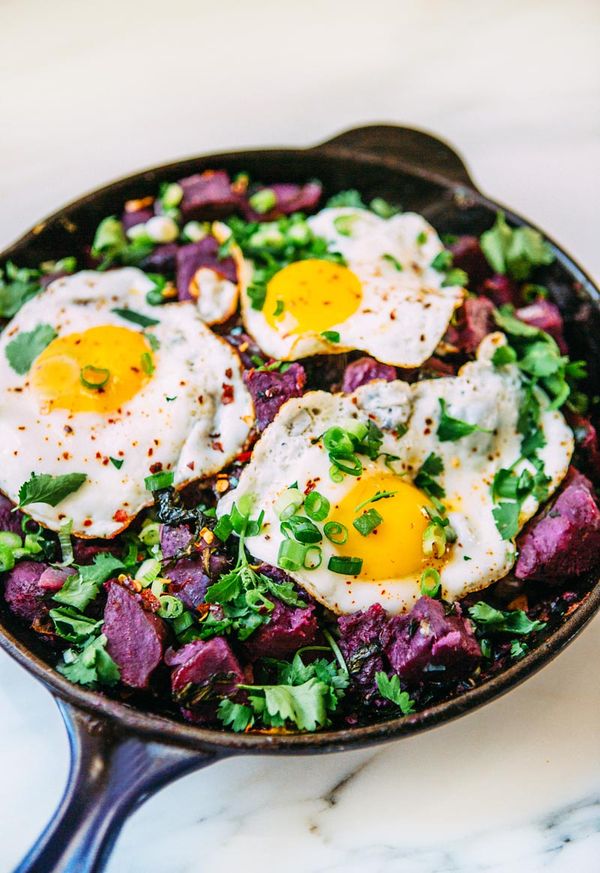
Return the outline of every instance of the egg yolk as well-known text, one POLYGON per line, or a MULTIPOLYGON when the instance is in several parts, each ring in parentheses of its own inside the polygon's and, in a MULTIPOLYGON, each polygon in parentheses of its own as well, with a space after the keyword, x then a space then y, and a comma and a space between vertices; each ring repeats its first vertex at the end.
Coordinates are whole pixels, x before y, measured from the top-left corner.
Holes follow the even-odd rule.
POLYGON ((91 328, 85 331, 57 337, 46 348, 35 361, 31 371, 31 385, 43 400, 46 410, 65 409, 74 412, 94 412, 101 413, 113 411, 134 397, 149 380, 154 369, 154 354, 148 340, 141 332, 118 326, 106 325, 91 328))
POLYGON ((441 563, 426 558, 423 552, 423 534, 430 520, 425 508, 433 509, 431 502, 418 488, 391 473, 383 473, 372 476, 361 476, 356 484, 333 508, 328 519, 341 523, 347 528, 348 536, 346 543, 335 548, 340 555, 362 558, 363 562, 359 578, 368 581, 375 581, 419 575, 425 567, 441 563), (376 510, 383 520, 369 533, 363 536, 352 523, 370 509, 376 510), (390 495, 376 500, 372 500, 378 493, 390 495))
POLYGON ((274 275, 268 284, 263 312, 269 325, 277 330, 285 329, 286 334, 319 333, 343 322, 357 310, 362 299, 362 286, 357 276, 345 266, 325 260, 307 259, 290 264, 274 275))

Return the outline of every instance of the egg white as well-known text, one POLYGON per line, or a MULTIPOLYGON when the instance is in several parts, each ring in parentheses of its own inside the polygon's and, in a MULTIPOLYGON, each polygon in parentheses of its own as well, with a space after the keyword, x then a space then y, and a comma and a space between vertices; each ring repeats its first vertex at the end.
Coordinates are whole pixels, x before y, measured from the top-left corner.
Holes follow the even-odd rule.
POLYGON ((175 487, 217 473, 243 448, 254 418, 252 400, 244 384, 238 354, 204 325, 194 303, 190 301, 155 307, 146 303, 146 292, 154 285, 139 269, 127 268, 101 273, 85 271, 55 281, 38 297, 26 303, 0 336, 0 390, 5 399, 0 410, 0 489, 16 503, 20 487, 32 472, 59 475, 77 471, 88 474, 85 484, 55 507, 43 504, 27 505, 27 511, 35 520, 56 531, 69 517, 73 522, 73 533, 79 536, 111 537, 127 526, 140 510, 153 502, 152 494, 145 488, 144 478, 157 468, 173 471, 175 487), (131 309, 159 322, 148 329, 157 339, 160 347, 153 353, 155 371, 134 397, 113 413, 77 412, 55 408, 49 413, 31 385, 29 375, 19 376, 10 366, 5 353, 7 344, 22 332, 32 331, 38 324, 50 324, 60 336, 103 325, 116 325, 140 332, 143 328, 113 312, 114 308, 131 309), (119 470, 109 458, 124 460, 119 470))
MULTIPOLYGON (((434 452, 442 458, 445 470, 436 478, 446 491, 447 516, 457 535, 440 570, 443 597, 451 602, 486 586, 508 574, 517 556, 514 541, 503 540, 492 516, 491 484, 497 471, 515 464, 515 469, 535 471, 529 461, 520 461, 521 436, 517 430, 518 410, 523 396, 518 367, 511 365, 496 369, 490 359, 505 337, 498 333, 489 335, 480 346, 477 360, 466 364, 457 376, 408 384, 402 381, 369 383, 348 396, 316 391, 286 402, 258 442, 249 465, 243 471, 237 488, 221 499, 217 511, 220 516, 245 494, 253 496, 256 511, 265 510, 264 525, 260 533, 247 541, 249 552, 257 559, 276 565, 282 535, 274 506, 280 494, 296 480, 301 491, 314 487, 335 505, 357 480, 348 475, 338 484, 329 477, 330 462, 320 439, 326 429, 352 419, 372 419, 384 432, 382 451, 398 457, 391 466, 410 483, 429 454, 434 452), (444 398, 450 415, 484 428, 453 442, 442 442, 436 434, 440 416, 439 398, 444 398), (400 427, 407 431, 400 439, 394 433, 400 427)), ((337 552, 334 545, 323 539, 323 561, 319 569, 290 571, 290 575, 319 601, 337 613, 351 613, 379 601, 390 614, 408 610, 420 596, 419 575, 374 581, 334 574, 326 568, 329 557, 337 552)), ((540 452, 552 494, 566 474, 573 449, 573 435, 560 412, 550 408, 546 395, 539 391, 540 425, 547 443, 540 452)), ((521 510, 519 528, 537 511, 538 501, 530 495, 521 510)), ((387 469, 382 458, 372 462, 363 456, 364 476, 387 469)))
POLYGON ((327 208, 307 220, 314 234, 327 239, 331 250, 342 254, 348 267, 361 282, 362 299, 356 311, 339 323, 331 325, 330 330, 339 333, 339 342, 330 342, 317 331, 294 332, 294 319, 284 314, 275 329, 266 321, 264 310, 253 309, 247 293, 252 273, 252 264, 246 260, 242 273, 242 312, 246 328, 266 353, 276 359, 290 360, 321 353, 339 353, 357 349, 368 353, 385 363, 402 367, 417 367, 432 355, 445 332, 455 310, 462 302, 465 289, 455 286, 443 286, 444 274, 430 267, 432 262, 443 246, 435 230, 421 215, 406 212, 385 220, 364 209, 327 208), (350 222, 350 235, 343 234, 335 227, 340 218, 350 222), (397 270, 392 257, 403 267, 397 270))

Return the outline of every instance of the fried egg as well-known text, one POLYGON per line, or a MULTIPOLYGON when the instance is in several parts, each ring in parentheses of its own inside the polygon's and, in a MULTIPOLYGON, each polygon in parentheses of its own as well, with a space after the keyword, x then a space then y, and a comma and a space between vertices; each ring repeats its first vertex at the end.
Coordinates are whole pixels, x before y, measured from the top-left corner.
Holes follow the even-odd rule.
POLYGON ((125 528, 142 508, 154 501, 143 480, 158 471, 172 472, 175 487, 218 472, 243 448, 253 421, 252 399, 243 383, 241 365, 236 352, 204 325, 193 301, 152 306, 146 302, 146 293, 154 285, 139 269, 127 268, 101 273, 86 271, 54 281, 43 294, 26 303, 0 336, 0 389, 5 400, 0 411, 0 489, 16 503, 20 487, 32 472, 55 476, 75 472, 87 474, 85 484, 54 507, 35 503, 27 506, 27 512, 37 521, 56 531, 69 518, 77 536, 112 537, 125 528), (26 347, 44 324, 50 342, 34 357, 27 372, 20 374, 11 366, 15 339, 26 347))
MULTIPOLYGON (((329 514, 316 525, 322 530, 320 566, 287 570, 290 575, 316 599, 337 613, 351 613, 379 601, 390 614, 408 610, 421 595, 421 574, 430 567, 439 573, 443 598, 453 601, 486 586, 508 574, 516 558, 514 539, 503 539, 493 516, 495 503, 491 487, 496 473, 503 468, 536 472, 532 462, 522 459, 518 415, 525 394, 517 366, 510 364, 497 369, 490 361, 497 347, 505 342, 503 334, 490 334, 480 345, 477 360, 464 365, 458 376, 411 383, 401 381, 369 383, 349 395, 332 395, 318 390, 288 401, 261 437, 236 489, 221 499, 216 514, 225 514, 245 495, 254 504, 254 516, 264 510, 264 522, 260 532, 246 541, 249 552, 257 559, 276 566, 284 534, 281 530, 281 502, 291 484, 304 496, 315 490, 330 502, 329 514), (384 435, 379 454, 373 461, 361 454, 362 469, 358 475, 338 475, 324 446, 323 435, 331 426, 352 427, 371 420, 384 435), (425 556, 423 536, 432 516, 441 512, 419 470, 432 454, 439 458, 435 480, 442 489, 441 511, 456 535, 440 557, 425 556), (479 428, 456 439, 442 439, 438 432, 442 408, 452 417, 479 428), (353 523, 369 509, 375 509, 382 521, 365 535, 353 523), (360 558, 360 570, 333 572, 330 558, 360 558), (323 532, 324 523, 342 526, 332 542, 323 532)), ((545 394, 539 390, 540 426, 546 444, 537 452, 547 478, 547 494, 551 494, 565 476, 573 450, 573 435, 560 412, 551 408, 545 394)), ((536 511, 540 501, 531 494, 523 502, 518 519, 519 530, 536 511)))
POLYGON ((247 262, 242 293, 242 311, 246 328, 266 353, 276 359, 290 360, 321 353, 340 353, 355 349, 369 353, 382 362, 403 367, 417 367, 430 357, 444 334, 454 311, 462 303, 464 288, 444 286, 444 274, 431 267, 432 260, 444 249, 437 233, 420 214, 407 213, 384 219, 364 209, 327 208, 307 220, 312 232, 328 241, 330 250, 340 252, 346 265, 326 260, 310 259, 294 262, 277 272, 268 283, 263 307, 259 311, 252 307, 246 289, 253 269, 247 262))

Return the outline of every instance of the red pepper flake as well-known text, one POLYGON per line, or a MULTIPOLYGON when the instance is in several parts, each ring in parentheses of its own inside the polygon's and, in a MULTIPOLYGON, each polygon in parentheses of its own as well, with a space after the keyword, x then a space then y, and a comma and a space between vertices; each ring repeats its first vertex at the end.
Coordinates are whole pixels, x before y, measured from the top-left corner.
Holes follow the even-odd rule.
POLYGON ((118 523, 123 523, 127 521, 128 517, 127 513, 122 509, 118 509, 113 516, 113 520, 118 523))
POLYGON ((151 465, 150 465, 149 469, 152 474, 159 472, 163 469, 163 465, 162 462, 156 462, 151 465))
POLYGON ((215 439, 212 443, 212 450, 220 452, 224 452, 224 450, 223 446, 221 442, 215 439))
POLYGON ((225 371, 225 374, 228 379, 231 379, 232 377, 232 370, 231 368, 227 368, 225 371))
POLYGON ((248 450, 238 454, 235 460, 239 463, 245 463, 249 461, 252 455, 252 451, 248 450))
POLYGON ((187 466, 188 468, 193 471, 195 467, 195 463, 196 462, 192 461, 187 464, 187 466))
POLYGON ((89 527, 93 524, 92 520, 88 518, 84 520, 83 525, 85 527, 89 527))
POLYGON ((233 402, 234 398, 234 386, 229 383, 223 383, 222 388, 222 401, 225 406, 233 402))

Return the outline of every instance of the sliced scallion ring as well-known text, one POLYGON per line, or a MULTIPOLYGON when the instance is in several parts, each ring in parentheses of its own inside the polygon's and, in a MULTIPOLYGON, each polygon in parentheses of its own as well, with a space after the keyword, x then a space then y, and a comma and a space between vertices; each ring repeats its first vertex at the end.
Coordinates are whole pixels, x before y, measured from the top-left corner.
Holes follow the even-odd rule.
POLYGON ((328 569, 338 574, 345 575, 355 576, 359 574, 362 568, 363 563, 363 559, 358 557, 342 556, 330 556, 328 563, 328 569))
POLYGON ((314 521, 322 521, 328 516, 330 509, 330 502, 325 496, 316 491, 311 491, 306 497, 304 501, 304 508, 307 516, 314 521))
POLYGON ((327 538, 328 539, 335 544, 344 544, 348 538, 348 529, 341 523, 333 521, 325 523, 324 527, 324 533, 327 538))
POLYGON ((280 545, 278 555, 277 564, 281 569, 294 571, 303 566, 306 550, 306 546, 294 540, 288 539, 284 539, 280 545))
POLYGON ((288 488, 281 494, 275 502, 274 508, 280 520, 286 520, 296 513, 304 501, 304 497, 298 488, 288 488))
POLYGON ((322 564, 322 549, 318 546, 309 546, 306 550, 303 563, 303 568, 310 570, 316 569, 322 564))
POLYGON ((106 368, 100 368, 93 365, 86 365, 80 369, 80 382, 87 388, 91 390, 100 390, 107 384, 110 378, 110 370, 106 368))
POLYGON ((440 574, 435 568, 427 567, 421 575, 420 586, 421 594, 433 598, 437 596, 440 590, 441 584, 440 574))

